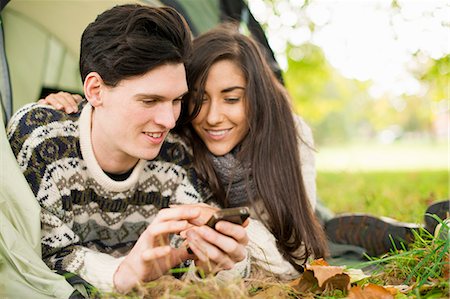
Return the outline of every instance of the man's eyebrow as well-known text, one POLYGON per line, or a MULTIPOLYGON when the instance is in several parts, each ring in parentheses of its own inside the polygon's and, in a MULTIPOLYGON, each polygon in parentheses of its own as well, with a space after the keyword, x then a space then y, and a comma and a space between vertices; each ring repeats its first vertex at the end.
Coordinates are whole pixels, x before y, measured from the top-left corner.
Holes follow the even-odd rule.
MULTIPOLYGON (((139 93, 135 95, 135 98, 139 99, 150 98, 156 100, 163 100, 167 99, 166 97, 158 94, 143 93, 139 93)), ((174 98, 175 99, 177 99, 185 96, 188 92, 187 90, 180 95, 174 98)))
POLYGON ((241 86, 233 86, 231 87, 226 88, 222 90, 221 89, 221 93, 225 93, 233 91, 237 89, 245 90, 245 88, 241 86))

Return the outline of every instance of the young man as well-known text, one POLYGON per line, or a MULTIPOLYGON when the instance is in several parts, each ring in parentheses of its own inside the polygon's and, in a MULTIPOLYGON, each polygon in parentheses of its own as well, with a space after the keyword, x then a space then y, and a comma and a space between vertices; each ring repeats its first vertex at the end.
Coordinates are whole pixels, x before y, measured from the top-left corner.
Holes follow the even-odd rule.
POLYGON ((102 290, 128 292, 140 282, 156 279, 173 267, 193 257, 197 265, 209 271, 211 264, 219 269, 230 269, 238 262, 247 263, 245 247, 249 239, 243 226, 220 222, 214 230, 202 225, 199 206, 182 206, 201 202, 203 197, 184 169, 169 161, 155 160, 170 129, 174 127, 180 113, 182 96, 187 92, 184 63, 190 54, 191 47, 190 32, 181 16, 172 8, 158 8, 135 5, 124 5, 115 7, 99 15, 95 21, 87 26, 81 39, 80 68, 87 104, 80 113, 71 116, 44 106, 28 105, 17 112, 8 126, 8 137, 19 164, 41 207, 43 259, 52 268, 60 272, 73 272, 102 290), (168 246, 168 235, 182 232, 194 253, 190 255, 184 246, 178 249, 168 246))

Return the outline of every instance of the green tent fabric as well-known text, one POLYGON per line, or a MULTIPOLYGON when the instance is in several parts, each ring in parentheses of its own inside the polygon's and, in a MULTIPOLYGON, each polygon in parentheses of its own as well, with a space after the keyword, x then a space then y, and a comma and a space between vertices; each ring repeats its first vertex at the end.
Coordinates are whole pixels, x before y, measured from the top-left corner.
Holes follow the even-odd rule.
MULTIPOLYGON (((7 139, 4 127, 0 124, 0 246, 0 298, 68 298, 74 290, 66 281, 63 276, 58 275, 51 271, 41 259, 40 230, 40 207, 30 189, 18 166, 7 139)), ((0 114, 0 120, 3 124, 3 110, 0 114)))

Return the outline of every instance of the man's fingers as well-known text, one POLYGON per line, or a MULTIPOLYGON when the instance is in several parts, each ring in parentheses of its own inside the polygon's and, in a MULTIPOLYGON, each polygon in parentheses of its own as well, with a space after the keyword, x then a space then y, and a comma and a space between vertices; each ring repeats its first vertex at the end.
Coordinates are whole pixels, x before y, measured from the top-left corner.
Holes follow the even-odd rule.
POLYGON ((235 262, 240 261, 245 258, 245 248, 247 237, 245 230, 239 225, 234 224, 227 222, 225 225, 226 231, 224 228, 222 233, 205 226, 197 228, 196 231, 205 241, 215 246, 223 252, 228 256, 235 262), (240 242, 237 241, 237 237, 241 238, 240 242), (232 230, 228 225, 230 223, 232 230), (232 231, 233 228, 236 232, 232 231))
MULTIPOLYGON (((221 209, 206 204, 204 203, 196 203, 198 204, 194 204, 182 205, 185 207, 192 209, 196 209, 200 210, 200 212, 199 216, 190 220, 190 222, 194 225, 200 226, 205 224, 216 211, 220 210, 221 209)), ((180 207, 180 205, 171 205, 171 207, 180 207)))
POLYGON ((157 238, 158 238, 162 235, 167 235, 171 233, 178 233, 181 231, 185 230, 189 227, 189 223, 185 220, 180 220, 182 221, 169 221, 157 223, 153 223, 146 228, 145 233, 149 235, 153 244, 156 244, 157 238))
POLYGON ((188 241, 188 245, 189 244, 187 248, 189 248, 190 252, 188 253, 193 254, 200 260, 205 260, 208 258, 206 253, 204 249, 200 246, 192 235, 191 235, 188 241))
POLYGON ((244 228, 248 225, 249 221, 248 219, 243 223, 246 224, 245 226, 237 224, 232 223, 227 221, 220 221, 216 224, 215 229, 219 232, 226 235, 231 237, 236 240, 239 244, 246 245, 247 245, 249 240, 246 232, 244 228))
POLYGON ((191 230, 187 232, 187 240, 190 247, 199 260, 201 260, 204 262, 211 261, 215 263, 222 261, 228 260, 229 262, 233 263, 219 248, 203 239, 201 235, 195 230, 191 230))
POLYGON ((198 217, 200 213, 200 210, 196 208, 191 208, 180 206, 176 206, 178 207, 169 208, 160 210, 154 220, 154 223, 162 222, 166 221, 175 220, 189 220, 198 217))
POLYGON ((142 256, 141 256, 144 262, 150 262, 155 260, 156 259, 162 258, 169 255, 171 250, 171 247, 169 246, 158 246, 160 247, 156 247, 149 249, 145 250, 142 254, 142 256))
MULTIPOLYGON (((209 265, 209 268, 213 265, 217 265, 223 269, 231 269, 234 265, 234 261, 230 257, 230 256, 221 251, 218 247, 204 240, 195 230, 187 231, 187 238, 189 245, 191 249, 197 257, 197 259, 205 265, 209 265)), ((204 269, 207 270, 211 270, 211 269, 204 269)))
POLYGON ((248 218, 243 222, 242 226, 245 228, 250 224, 250 219, 248 218))

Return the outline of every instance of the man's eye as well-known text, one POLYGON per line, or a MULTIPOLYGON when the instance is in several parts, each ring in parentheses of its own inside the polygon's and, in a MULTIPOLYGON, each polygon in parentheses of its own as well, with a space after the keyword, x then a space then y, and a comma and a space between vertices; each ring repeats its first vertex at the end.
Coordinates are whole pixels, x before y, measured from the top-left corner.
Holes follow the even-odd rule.
POLYGON ((155 103, 157 101, 153 100, 143 100, 142 103, 146 105, 151 105, 155 103))

